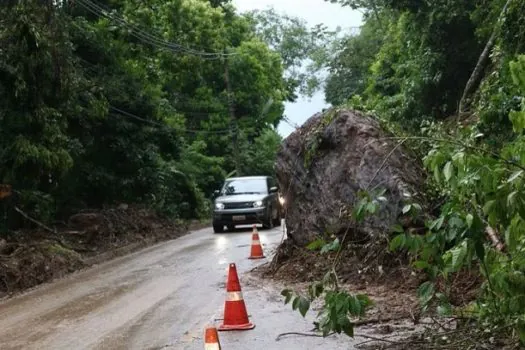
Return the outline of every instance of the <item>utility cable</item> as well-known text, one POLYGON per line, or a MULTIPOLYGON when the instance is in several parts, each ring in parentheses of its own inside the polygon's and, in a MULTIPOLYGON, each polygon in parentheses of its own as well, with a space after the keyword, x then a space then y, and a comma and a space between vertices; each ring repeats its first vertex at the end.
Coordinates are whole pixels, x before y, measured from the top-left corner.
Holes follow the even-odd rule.
POLYGON ((227 53, 202 51, 190 48, 177 43, 167 41, 160 37, 152 34, 128 23, 126 20, 119 16, 114 14, 110 14, 111 10, 107 9, 100 5, 90 0, 77 0, 78 4, 91 13, 96 15, 105 17, 126 27, 131 30, 130 34, 141 41, 161 49, 166 49, 178 53, 184 53, 199 56, 204 59, 221 59, 228 56, 238 55, 236 53, 227 53))

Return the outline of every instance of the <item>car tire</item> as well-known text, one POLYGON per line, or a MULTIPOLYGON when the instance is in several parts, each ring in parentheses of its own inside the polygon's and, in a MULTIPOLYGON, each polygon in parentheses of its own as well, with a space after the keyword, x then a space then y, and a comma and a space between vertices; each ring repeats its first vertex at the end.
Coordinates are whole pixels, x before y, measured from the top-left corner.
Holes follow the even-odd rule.
POLYGON ((281 225, 281 211, 280 208, 277 212, 277 217, 274 219, 273 224, 276 227, 280 227, 281 225))
POLYGON ((270 208, 266 218, 263 221, 263 229, 265 229, 269 230, 273 228, 273 222, 272 213, 272 209, 270 208))
POLYGON ((213 229, 214 233, 223 233, 224 231, 224 226, 222 225, 217 224, 213 224, 213 229))

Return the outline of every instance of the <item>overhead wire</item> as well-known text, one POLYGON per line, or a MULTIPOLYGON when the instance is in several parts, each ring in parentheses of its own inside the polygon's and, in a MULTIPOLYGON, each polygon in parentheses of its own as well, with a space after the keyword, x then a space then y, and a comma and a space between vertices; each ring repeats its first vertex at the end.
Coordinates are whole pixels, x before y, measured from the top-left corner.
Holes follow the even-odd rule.
POLYGON ((130 118, 144 122, 163 128, 167 128, 172 129, 175 131, 181 131, 189 133, 196 133, 219 134, 225 134, 229 133, 232 129, 212 130, 206 130, 190 129, 186 128, 180 129, 173 128, 166 124, 159 123, 152 120, 146 119, 124 110, 118 108, 111 105, 108 105, 110 109, 120 114, 130 118))
MULTIPOLYGON (((113 14, 109 14, 113 11, 91 0, 77 0, 78 4, 91 13, 98 16, 102 16, 120 24, 131 30, 130 34, 143 42, 155 46, 156 48, 165 49, 177 53, 184 53, 194 55, 206 60, 219 59, 223 59, 227 57, 237 55, 237 53, 228 53, 201 51, 185 46, 173 42, 169 42, 158 36, 152 34, 132 25, 120 16, 113 14)), ((221 130, 210 130, 184 129, 188 132, 201 133, 223 133, 236 132, 235 127, 221 130)), ((118 111, 123 115, 138 120, 159 125, 160 124, 147 119, 136 116, 129 112, 119 109, 114 106, 110 106, 113 110, 118 111)), ((178 111, 175 112, 196 116, 208 116, 214 113, 178 111)), ((84 62, 90 63, 82 59, 84 62)))
MULTIPOLYGON (((111 110, 123 116, 140 121, 153 125, 164 128, 171 128, 167 124, 163 124, 150 119, 144 118, 136 115, 130 112, 109 104, 108 107, 111 110)), ((225 134, 229 133, 234 130, 231 128, 219 129, 215 130, 201 129, 183 128, 179 129, 173 128, 175 130, 184 132, 192 134, 225 134)), ((174 113, 178 113, 193 116, 208 116, 215 113, 195 112, 189 111, 174 110, 174 113)), ((85 67, 94 74, 98 72, 93 64, 80 57, 78 58, 89 66, 85 67)), ((125 94, 127 93, 117 87, 116 90, 125 94)), ((94 78, 94 75, 90 76, 94 78)))
POLYGON ((145 31, 129 23, 121 17, 115 14, 111 14, 111 10, 103 7, 102 5, 98 4, 91 0, 77 0, 77 3, 85 9, 95 15, 102 16, 121 24, 131 30, 130 34, 136 38, 150 45, 156 46, 157 48, 166 49, 178 53, 184 53, 200 57, 207 60, 218 59, 222 59, 229 56, 237 55, 237 53, 232 53, 214 52, 198 50, 173 42, 169 42, 158 36, 145 31))

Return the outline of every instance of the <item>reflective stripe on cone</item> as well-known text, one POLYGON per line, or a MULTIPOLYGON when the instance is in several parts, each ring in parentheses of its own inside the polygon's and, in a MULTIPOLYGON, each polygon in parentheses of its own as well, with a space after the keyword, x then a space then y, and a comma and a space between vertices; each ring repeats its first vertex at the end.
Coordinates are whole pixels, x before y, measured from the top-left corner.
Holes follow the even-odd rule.
POLYGON ((219 326, 218 331, 234 330, 247 330, 252 329, 256 326, 250 322, 248 316, 239 281, 236 269, 236 266, 233 262, 229 267, 227 289, 224 313, 224 320, 223 324, 219 326))
POLYGON ((205 329, 205 350, 221 350, 220 342, 219 341, 217 329, 214 327, 210 327, 205 329))
POLYGON ((249 259, 260 259, 265 258, 257 230, 255 226, 255 224, 253 228, 252 238, 251 251, 249 259))

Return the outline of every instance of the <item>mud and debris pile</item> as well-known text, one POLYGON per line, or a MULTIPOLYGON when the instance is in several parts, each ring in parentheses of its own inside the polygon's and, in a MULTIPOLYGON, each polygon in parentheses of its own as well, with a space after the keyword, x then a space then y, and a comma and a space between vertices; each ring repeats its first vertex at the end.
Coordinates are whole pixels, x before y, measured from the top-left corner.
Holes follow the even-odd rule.
POLYGON ((357 111, 332 109, 323 113, 316 114, 285 140, 278 154, 276 166, 277 179, 286 202, 286 222, 288 239, 275 258, 280 259, 290 254, 290 246, 302 247, 319 238, 342 237, 347 232, 347 242, 361 242, 355 249, 367 251, 375 243, 380 242, 384 250, 385 235, 389 235, 394 224, 399 222, 403 206, 412 201, 423 203, 424 175, 420 161, 409 153, 400 140, 384 131, 376 119, 357 111), (379 190, 384 190, 385 201, 381 202, 380 207, 376 213, 357 224, 353 219, 351 213, 359 198, 360 191, 372 194, 379 190))
POLYGON ((116 256, 122 255, 162 240, 176 238, 188 232, 188 223, 176 222, 158 216, 150 210, 142 208, 127 206, 115 208, 88 210, 72 215, 67 222, 58 227, 53 227, 54 232, 40 228, 11 233, 4 238, 0 239, 0 297, 16 292, 21 291, 51 280, 62 277, 69 273, 116 256))

